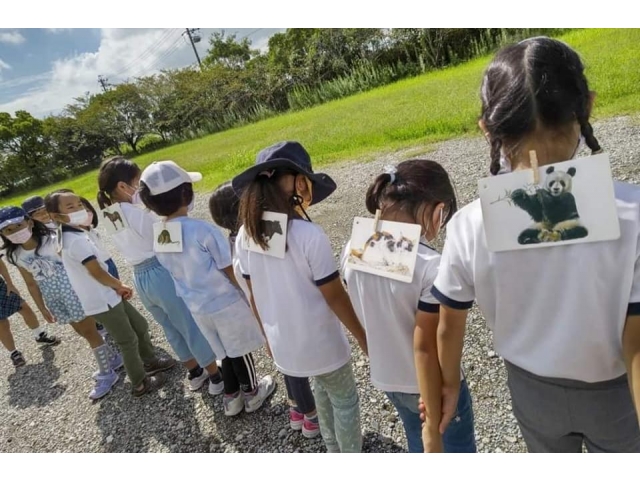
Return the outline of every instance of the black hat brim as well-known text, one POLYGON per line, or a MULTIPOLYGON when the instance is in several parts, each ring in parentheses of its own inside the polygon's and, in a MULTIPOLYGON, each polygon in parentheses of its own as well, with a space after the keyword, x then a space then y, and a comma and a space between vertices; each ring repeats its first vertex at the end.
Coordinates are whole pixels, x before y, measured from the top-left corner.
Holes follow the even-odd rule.
POLYGON ((312 204, 318 204, 329 196, 336 190, 337 186, 335 182, 329 175, 322 173, 313 173, 305 169, 288 159, 283 158, 281 159, 274 159, 260 164, 256 164, 235 177, 232 181, 232 187, 238 196, 241 196, 245 188, 252 182, 253 182, 260 173, 268 170, 281 169, 286 169, 295 171, 309 178, 313 184, 312 204))

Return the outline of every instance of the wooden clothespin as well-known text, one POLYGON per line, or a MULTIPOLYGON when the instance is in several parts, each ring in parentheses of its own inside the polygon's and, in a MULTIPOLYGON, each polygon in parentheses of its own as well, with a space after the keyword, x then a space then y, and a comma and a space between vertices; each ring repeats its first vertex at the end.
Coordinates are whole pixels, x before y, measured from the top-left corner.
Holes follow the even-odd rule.
POLYGON ((378 225, 380 220, 381 214, 381 210, 379 209, 377 209, 375 214, 373 228, 375 234, 378 230, 378 225))
POLYGON ((529 153, 530 157, 530 164, 533 171, 534 184, 537 185, 539 182, 539 169, 537 156, 535 150, 531 150, 529 153))

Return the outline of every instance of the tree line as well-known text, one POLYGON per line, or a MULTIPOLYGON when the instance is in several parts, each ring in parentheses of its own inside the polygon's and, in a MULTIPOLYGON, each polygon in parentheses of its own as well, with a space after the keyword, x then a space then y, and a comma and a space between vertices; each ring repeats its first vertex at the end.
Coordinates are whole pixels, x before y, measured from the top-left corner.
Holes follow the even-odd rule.
POLYGON ((406 29, 290 29, 270 37, 267 50, 262 52, 253 48, 249 39, 217 32, 210 37, 207 53, 202 62, 202 70, 191 67, 163 71, 157 74, 133 79, 97 94, 85 93, 66 106, 60 114, 40 119, 25 111, 0 113, 0 197, 52 183, 95 168, 106 155, 117 154, 135 155, 168 145, 266 118, 282 112, 306 108, 432 70, 450 66, 487 53, 505 43, 536 34, 558 35, 563 31, 548 29, 406 29))

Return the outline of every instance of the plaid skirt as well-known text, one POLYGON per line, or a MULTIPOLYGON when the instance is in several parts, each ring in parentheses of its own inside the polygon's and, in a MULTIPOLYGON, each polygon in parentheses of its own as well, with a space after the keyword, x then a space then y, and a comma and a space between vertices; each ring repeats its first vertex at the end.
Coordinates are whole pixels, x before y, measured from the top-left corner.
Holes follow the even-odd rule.
POLYGON ((19 311, 23 302, 22 298, 13 292, 7 296, 7 286, 5 281, 0 279, 0 320, 7 319, 19 311))

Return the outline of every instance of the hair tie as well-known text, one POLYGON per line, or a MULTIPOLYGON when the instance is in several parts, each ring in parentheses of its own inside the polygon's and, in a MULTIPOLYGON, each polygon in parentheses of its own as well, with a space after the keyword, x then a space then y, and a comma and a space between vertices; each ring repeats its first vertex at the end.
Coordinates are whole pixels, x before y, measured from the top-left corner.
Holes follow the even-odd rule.
POLYGON ((389 165, 384 168, 385 173, 390 175, 391 179, 390 180, 390 184, 394 184, 397 178, 397 169, 395 166, 389 165))

